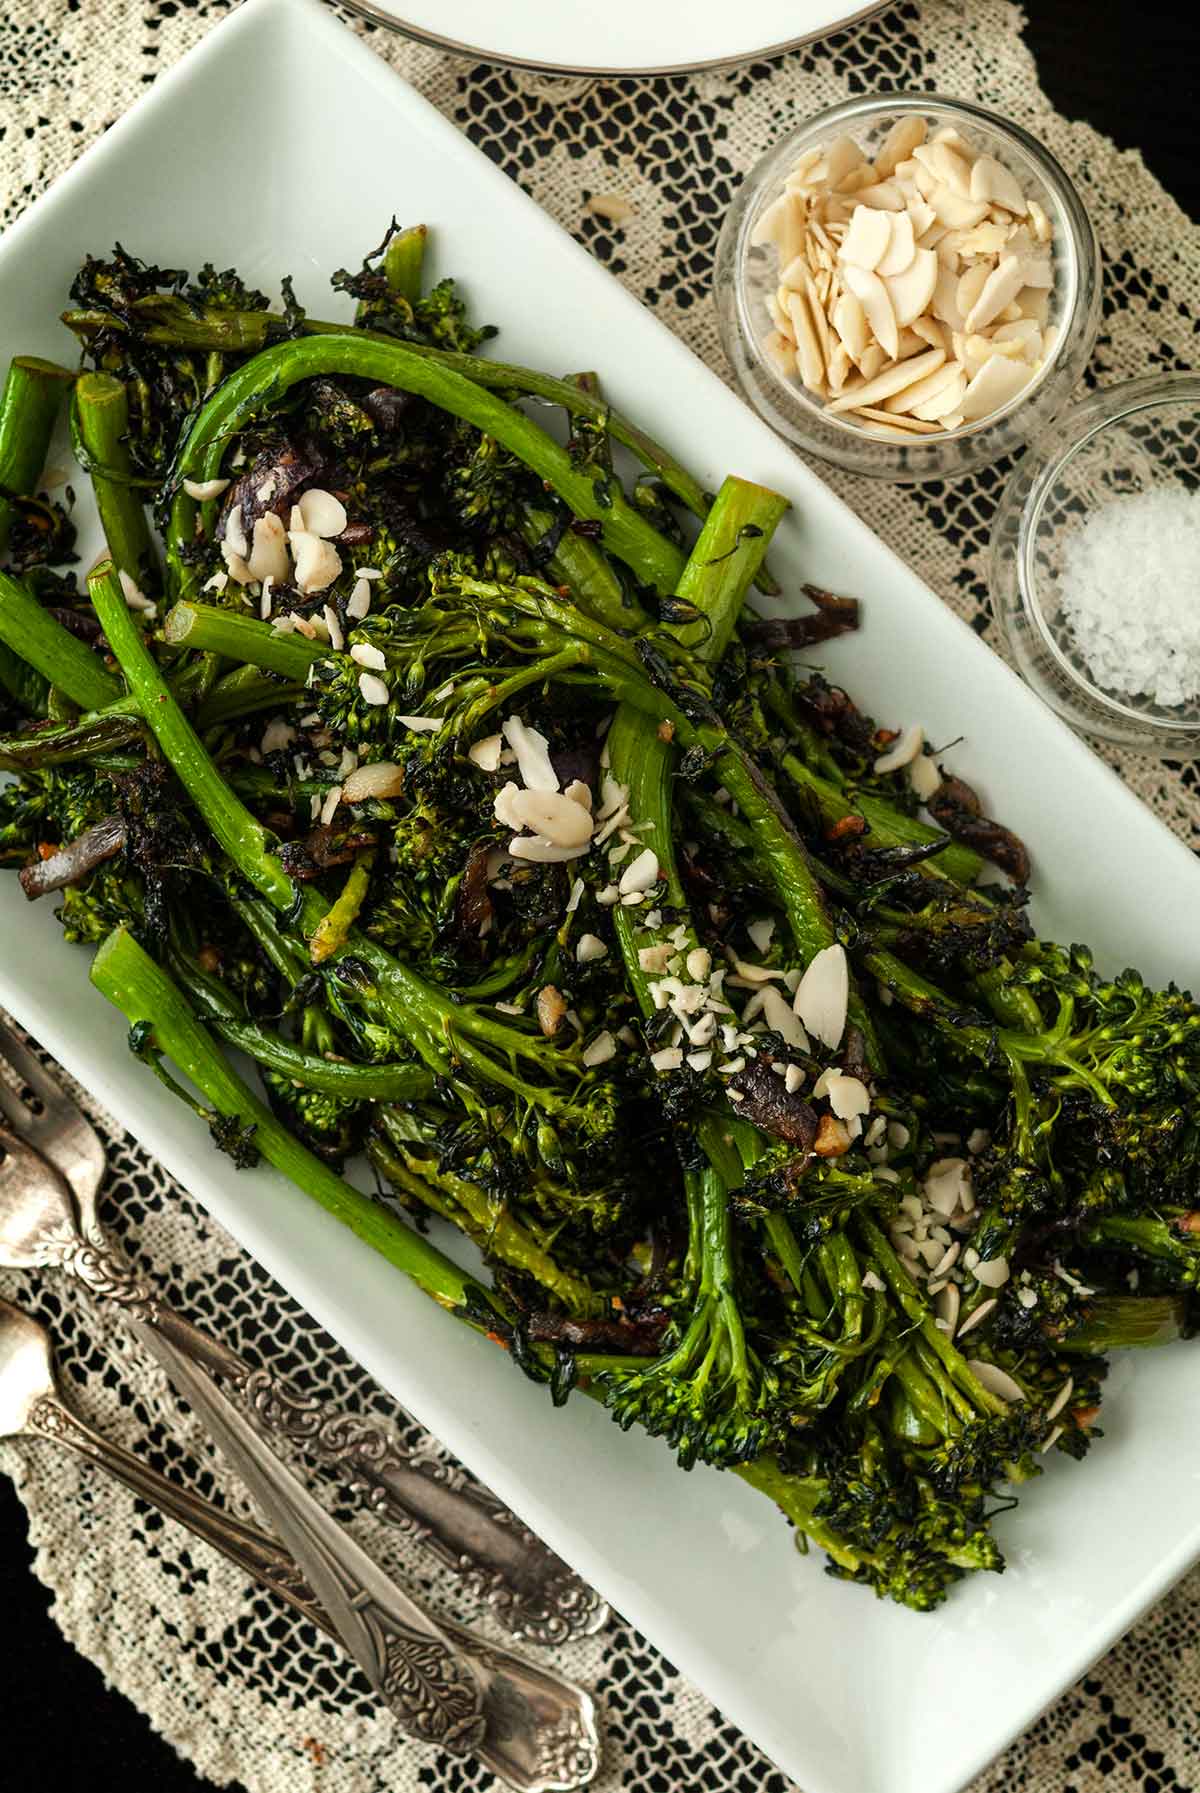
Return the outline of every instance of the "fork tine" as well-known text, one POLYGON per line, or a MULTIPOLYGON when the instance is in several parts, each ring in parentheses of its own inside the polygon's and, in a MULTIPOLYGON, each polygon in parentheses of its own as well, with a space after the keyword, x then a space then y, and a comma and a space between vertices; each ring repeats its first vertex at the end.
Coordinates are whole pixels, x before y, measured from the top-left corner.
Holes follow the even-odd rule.
MULTIPOLYGON (((0 1018, 0 1060, 5 1061, 14 1075, 48 1110, 57 1108, 61 1112, 77 1112, 76 1105, 67 1093, 19 1038, 13 1029, 0 1018)), ((0 1086, 0 1106, 6 1093, 16 1100, 15 1093, 0 1086)), ((26 1104, 22 1104, 28 1113, 33 1113, 26 1104)))

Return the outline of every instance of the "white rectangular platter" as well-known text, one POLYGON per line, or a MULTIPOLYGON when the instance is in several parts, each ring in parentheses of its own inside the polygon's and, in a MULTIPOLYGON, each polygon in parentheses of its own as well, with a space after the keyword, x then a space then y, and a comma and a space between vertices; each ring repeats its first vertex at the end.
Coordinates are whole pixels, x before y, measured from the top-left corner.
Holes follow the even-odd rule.
MULTIPOLYGON (((1075 1677, 1200 1553, 1200 1358, 1185 1346, 1115 1370, 1105 1405, 1105 1436, 1083 1467, 1056 1459, 1005 1526, 1008 1573, 974 1579, 932 1617, 895 1609, 823 1576, 818 1557, 799 1558, 776 1512, 734 1478, 700 1470, 685 1478, 659 1443, 621 1433, 585 1399, 558 1413, 501 1355, 433 1309, 393 1271, 271 1171, 235 1174, 189 1115, 125 1051, 123 1022, 88 986, 83 951, 63 946, 49 905, 27 906, 14 878, 0 879, 0 998, 366 1367, 585 1575, 809 1793, 953 1793, 1075 1677)), ((329 271, 360 260, 394 214, 435 228, 438 270, 457 273, 481 317, 500 323, 503 356, 551 369, 597 368, 613 401, 685 455, 710 488, 729 470, 778 487, 795 504, 773 560, 789 583, 808 578, 864 598, 866 628, 828 656, 863 704, 893 724, 921 719, 935 741, 966 735, 953 763, 1035 851, 1038 925, 1047 933, 1092 941, 1102 962, 1200 985, 1200 870, 1188 852, 720 381, 443 119, 313 0, 249 0, 136 106, 0 241, 0 347, 63 357, 72 347, 56 318, 83 252, 106 253, 116 237, 140 256, 193 269, 208 258, 276 291, 279 274, 292 272, 302 301, 327 312, 329 271)))

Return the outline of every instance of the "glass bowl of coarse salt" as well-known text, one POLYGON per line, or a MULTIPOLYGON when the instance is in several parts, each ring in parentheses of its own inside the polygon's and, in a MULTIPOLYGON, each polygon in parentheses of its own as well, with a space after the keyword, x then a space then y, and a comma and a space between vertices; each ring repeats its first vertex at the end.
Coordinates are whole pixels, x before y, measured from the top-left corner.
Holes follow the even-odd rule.
POLYGON ((1079 731, 1127 748, 1170 756, 1200 750, 1200 374, 1143 377, 1104 389, 1064 414, 1032 442, 1008 483, 994 521, 990 578, 995 605, 1019 670, 1041 697, 1079 731))
POLYGON ((724 348, 744 392, 761 415, 796 446, 850 471, 905 482, 955 477, 1011 451, 1064 406, 1090 355, 1100 314, 1100 256, 1095 234, 1076 191, 1058 162, 1026 132, 973 103, 926 94, 885 94, 851 100, 825 111, 775 147, 746 178, 726 218, 716 256, 715 295, 724 348))

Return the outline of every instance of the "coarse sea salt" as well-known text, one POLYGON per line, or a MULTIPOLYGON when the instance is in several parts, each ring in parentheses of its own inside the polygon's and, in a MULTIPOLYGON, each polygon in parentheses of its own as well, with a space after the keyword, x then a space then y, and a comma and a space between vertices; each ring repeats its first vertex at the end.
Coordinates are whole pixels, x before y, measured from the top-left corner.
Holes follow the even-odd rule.
POLYGON ((1200 695, 1200 608, 1196 596, 1200 580, 1200 492, 1159 489, 1115 498, 1103 504, 1064 540, 1059 588, 1064 620, 1069 624, 1076 646, 1094 682, 1109 692, 1148 697, 1164 708, 1194 702, 1200 695))

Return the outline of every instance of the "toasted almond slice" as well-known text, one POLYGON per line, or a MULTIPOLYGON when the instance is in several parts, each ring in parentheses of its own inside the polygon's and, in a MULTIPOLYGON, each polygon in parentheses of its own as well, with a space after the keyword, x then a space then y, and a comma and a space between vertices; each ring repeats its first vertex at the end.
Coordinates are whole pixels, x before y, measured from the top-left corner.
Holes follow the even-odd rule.
POLYGON ((877 405, 858 405, 849 415, 853 418, 866 418, 867 423, 886 423, 891 429, 902 430, 909 436, 931 436, 936 429, 936 423, 921 423, 915 418, 911 418, 902 412, 881 411, 877 405))
POLYGON ((962 377, 961 370, 955 362, 948 362, 938 367, 933 372, 884 401, 883 410, 892 414, 916 414, 919 408, 937 396, 955 380, 962 377))
POLYGON ((1044 254, 1025 259, 1022 264, 1023 284, 1034 288, 1049 289, 1053 284, 1053 274, 1049 257, 1044 254))
POLYGON ((847 288, 861 303, 872 332, 877 341, 887 354, 895 358, 898 353, 898 324, 887 289, 879 276, 847 264, 843 271, 843 277, 847 288))
POLYGON ((855 195, 856 203, 870 207, 898 213, 905 209, 905 197, 899 186, 893 181, 887 180, 863 188, 855 195))
POLYGON ((936 252, 928 250, 916 250, 911 264, 903 273, 885 278, 884 283, 897 324, 905 326, 924 313, 931 301, 939 273, 939 264, 936 252))
POLYGON ((927 122, 918 115, 910 114, 895 120, 874 159, 875 172, 881 181, 894 173, 898 164, 911 158, 914 149, 925 141, 927 134, 927 122))
POLYGON ((1045 244, 1049 242, 1051 235, 1051 225, 1047 214, 1038 202, 1032 199, 1027 199, 1027 210, 1036 240, 1040 243, 1045 244))
POLYGON ((864 165, 866 159, 860 147, 855 140, 846 134, 835 139, 824 151, 825 181, 832 188, 837 189, 852 170, 864 165))
POLYGON ((952 376, 933 398, 912 408, 911 416, 916 419, 929 422, 936 422, 942 427, 947 427, 944 421, 947 415, 957 414, 966 390, 967 375, 955 362, 952 366, 952 376))
POLYGON ((875 406, 925 377, 943 364, 945 357, 941 350, 929 349, 924 354, 903 362, 896 363, 870 379, 858 381, 827 407, 833 412, 855 408, 875 406))
POLYGON ((839 340, 834 347, 827 366, 827 377, 830 390, 835 396, 840 393, 849 375, 852 362, 843 344, 839 340))
POLYGON ((998 256, 1009 248, 1013 232, 1010 221, 999 225, 989 219, 982 222, 971 230, 958 233, 956 245, 961 255, 968 256, 998 256))
POLYGON ((915 238, 921 238, 926 231, 936 227, 936 219, 932 209, 923 198, 909 198, 906 208, 912 223, 915 238))
POLYGON ((786 378, 793 378, 796 373, 796 357, 794 345, 777 330, 769 333, 764 340, 764 350, 781 374, 786 378))
POLYGON ((913 148, 913 158, 931 174, 935 180, 947 185, 958 195, 965 199, 970 199, 972 172, 970 166, 947 140, 935 138, 932 142, 913 148))
POLYGON ((875 270, 883 278, 897 276, 904 273, 911 265, 916 253, 915 235, 911 216, 907 211, 894 214, 886 213, 870 215, 881 217, 888 223, 890 240, 883 255, 875 264, 875 270))
POLYGON ((1048 321, 1050 296, 1047 289, 1025 286, 1017 296, 1015 302, 1020 308, 1022 317, 1034 320, 1044 331, 1048 321))
POLYGON ((912 327, 906 327, 899 331, 897 360, 903 361, 915 354, 924 353, 930 345, 912 327))
POLYGON ((968 333, 976 333, 994 321, 1000 313, 1014 298, 1025 282, 1024 276, 1027 265, 1015 256, 1006 254, 987 276, 973 305, 965 315, 965 325, 968 333))
POLYGON ((939 270, 930 304, 933 316, 954 331, 961 332, 964 320, 957 304, 958 279, 950 269, 944 267, 939 270))
POLYGON ((913 420, 905 419, 888 418, 886 422, 881 422, 871 414, 862 415, 861 427, 868 433, 902 443, 911 442, 914 436, 936 432, 936 426, 915 423, 913 420))
POLYGON ((991 267, 986 263, 981 262, 971 266, 960 276, 956 292, 956 303, 965 320, 979 298, 992 271, 991 267))
POLYGON ((887 360, 886 352, 877 341, 872 341, 864 351, 857 364, 861 376, 865 379, 874 378, 883 368, 887 360))
POLYGON ((931 347, 941 348, 945 353, 948 349, 947 334, 942 325, 934 318, 927 314, 915 320, 911 326, 912 332, 931 347))
POLYGON ((852 170, 836 185, 836 189, 841 195, 852 196, 862 188, 877 183, 873 167, 868 163, 863 163, 858 167, 852 170))
POLYGON ((766 299, 767 309, 777 332, 789 341, 794 341, 794 335, 790 317, 779 297, 778 293, 769 293, 766 299))
POLYGON ((794 292, 789 295, 788 307, 796 342, 797 365, 803 384, 814 391, 822 386, 824 379, 824 359, 806 293, 794 292))
POLYGON ((1023 361, 1011 359, 999 354, 992 354, 967 385, 960 407, 963 417, 971 420, 991 414, 1012 400, 1031 377, 1031 370, 1023 361))
POLYGON ((850 225, 838 251, 838 261, 855 266, 866 272, 872 272, 890 248, 892 214, 859 204, 852 215, 850 225))
POLYGON ((995 158, 986 154, 978 157, 970 171, 969 196, 973 199, 1002 207, 1005 211, 1021 216, 1026 214, 1027 202, 1015 177, 995 158))
POLYGON ((862 303, 854 294, 844 290, 835 302, 831 314, 831 322, 849 358, 858 363, 870 342, 870 329, 862 303))
POLYGON ((828 364, 832 351, 832 345, 830 328, 824 311, 822 298, 817 286, 811 275, 805 275, 805 293, 808 303, 808 307, 818 342, 823 369, 828 364))
POLYGON ((952 125, 947 125, 936 132, 931 141, 949 144, 959 151, 966 159, 970 160, 974 158, 976 152, 970 141, 952 125))
POLYGON ((751 231, 750 242, 753 247, 762 247, 779 242, 791 204, 790 195, 783 193, 765 209, 751 231))
POLYGON ((938 220, 954 229, 971 229, 987 216, 988 209, 986 203, 973 201, 957 193, 945 183, 936 183, 926 196, 938 220))
POLYGON ((1033 365, 1037 365, 1042 358, 1044 345, 1042 331, 1034 320, 1023 317, 1017 320, 999 325, 992 333, 993 346, 999 348, 1010 342, 1017 344, 1021 358, 1033 365))

